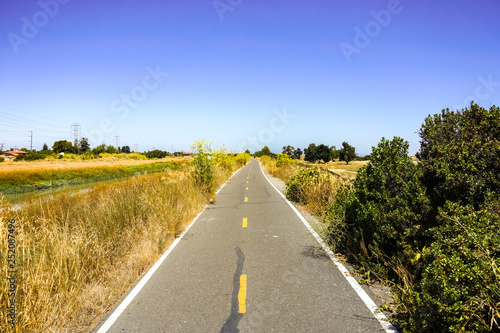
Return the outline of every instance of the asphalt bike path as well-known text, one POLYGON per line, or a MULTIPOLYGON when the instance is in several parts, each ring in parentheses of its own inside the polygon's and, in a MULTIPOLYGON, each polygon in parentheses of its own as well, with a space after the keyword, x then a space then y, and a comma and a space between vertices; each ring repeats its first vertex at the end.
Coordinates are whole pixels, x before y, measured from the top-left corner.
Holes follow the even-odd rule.
POLYGON ((127 301, 123 303, 104 320, 98 332, 351 332, 394 332, 382 326, 381 321, 376 318, 337 267, 291 207, 268 181, 256 159, 251 161, 233 176, 217 195, 215 203, 208 206, 169 252, 139 291, 131 291, 127 301))

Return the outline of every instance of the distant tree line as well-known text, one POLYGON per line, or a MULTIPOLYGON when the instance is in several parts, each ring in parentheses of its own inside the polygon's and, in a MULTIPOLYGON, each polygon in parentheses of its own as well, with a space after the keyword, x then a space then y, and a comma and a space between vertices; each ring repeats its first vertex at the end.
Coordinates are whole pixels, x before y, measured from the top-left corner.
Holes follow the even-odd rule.
MULTIPOLYGON (((92 149, 87 138, 83 137, 77 143, 77 145, 67 140, 63 140, 55 141, 50 149, 46 143, 43 144, 42 150, 38 151, 34 150, 29 150, 23 147, 21 150, 25 151, 29 154, 20 155, 15 158, 15 161, 24 160, 28 161, 33 160, 44 159, 51 155, 60 158, 64 155, 70 154, 79 155, 83 155, 88 158, 96 158, 103 154, 128 154, 132 153, 131 148, 127 145, 120 147, 115 147, 111 145, 102 144, 92 149)), ((149 158, 163 158, 169 156, 182 156, 184 152, 174 152, 173 154, 162 150, 154 149, 156 150, 147 151, 142 154, 149 158)))
POLYGON ((261 151, 256 151, 254 154, 255 158, 256 157, 268 156, 274 158, 276 157, 276 154, 272 153, 268 147, 269 146, 264 146, 261 151))
POLYGON ((183 156, 183 152, 175 152, 172 154, 168 152, 156 149, 154 150, 143 153, 148 158, 163 158, 168 156, 181 157, 183 156))
MULTIPOLYGON (((304 153, 304 160, 313 163, 319 162, 323 163, 327 163, 334 160, 344 161, 348 164, 354 160, 368 160, 369 156, 364 157, 356 156, 355 148, 346 142, 342 142, 342 149, 338 149, 334 146, 330 147, 324 144, 317 145, 314 143, 309 144, 309 146, 302 151, 300 148, 295 149, 293 146, 287 145, 282 148, 282 154, 288 155, 293 159, 300 159, 304 153)), ((255 157, 267 156, 275 158, 276 154, 272 153, 268 147, 269 146, 264 146, 261 150, 254 153, 255 157)))

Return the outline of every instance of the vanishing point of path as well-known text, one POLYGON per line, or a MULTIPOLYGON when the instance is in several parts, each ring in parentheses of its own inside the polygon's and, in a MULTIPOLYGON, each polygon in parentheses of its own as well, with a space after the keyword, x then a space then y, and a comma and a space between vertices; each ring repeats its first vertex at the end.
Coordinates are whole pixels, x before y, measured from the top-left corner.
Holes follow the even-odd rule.
POLYGON ((386 332, 392 332, 390 328, 385 330, 355 291, 295 212, 268 181, 256 159, 237 172, 218 194, 215 204, 208 206, 155 271, 129 304, 120 304, 121 310, 112 314, 98 332, 167 332, 386 332))

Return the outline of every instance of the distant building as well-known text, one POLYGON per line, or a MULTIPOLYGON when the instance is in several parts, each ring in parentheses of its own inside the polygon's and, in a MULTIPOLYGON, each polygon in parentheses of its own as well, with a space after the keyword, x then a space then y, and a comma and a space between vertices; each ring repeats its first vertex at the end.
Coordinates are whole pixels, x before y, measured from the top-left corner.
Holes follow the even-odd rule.
POLYGON ((12 150, 10 151, 4 152, 4 154, 0 155, 0 157, 2 157, 6 159, 12 159, 20 155, 28 154, 27 153, 27 152, 20 150, 12 150))
POLYGON ((194 153, 188 152, 183 152, 183 157, 193 157, 194 155, 194 153))

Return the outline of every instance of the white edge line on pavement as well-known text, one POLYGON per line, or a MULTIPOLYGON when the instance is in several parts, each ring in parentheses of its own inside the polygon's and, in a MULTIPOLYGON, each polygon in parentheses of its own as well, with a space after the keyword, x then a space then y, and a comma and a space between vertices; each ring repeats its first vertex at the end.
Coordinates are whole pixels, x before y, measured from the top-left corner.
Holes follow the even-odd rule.
POLYGON ((361 287, 358 282, 354 279, 346 268, 335 256, 331 250, 296 208, 274 185, 267 176, 264 171, 260 162, 259 163, 262 173, 270 184, 279 194, 292 209, 319 243, 338 269, 339 269, 348 282, 382 326, 387 333, 398 333, 398 330, 388 321, 386 316, 382 312, 378 311, 378 308, 374 302, 366 292, 361 287))
MULTIPOLYGON (((207 206, 206 205, 203 209, 193 220, 181 234, 170 246, 167 250, 154 265, 139 282, 121 303, 98 330, 97 333, 106 333, 112 326, 119 317, 141 290, 163 262, 176 246, 191 227, 198 219, 205 210, 207 206)), ((219 189, 216 193, 217 195, 222 189, 243 167, 234 172, 233 174, 219 189)))

